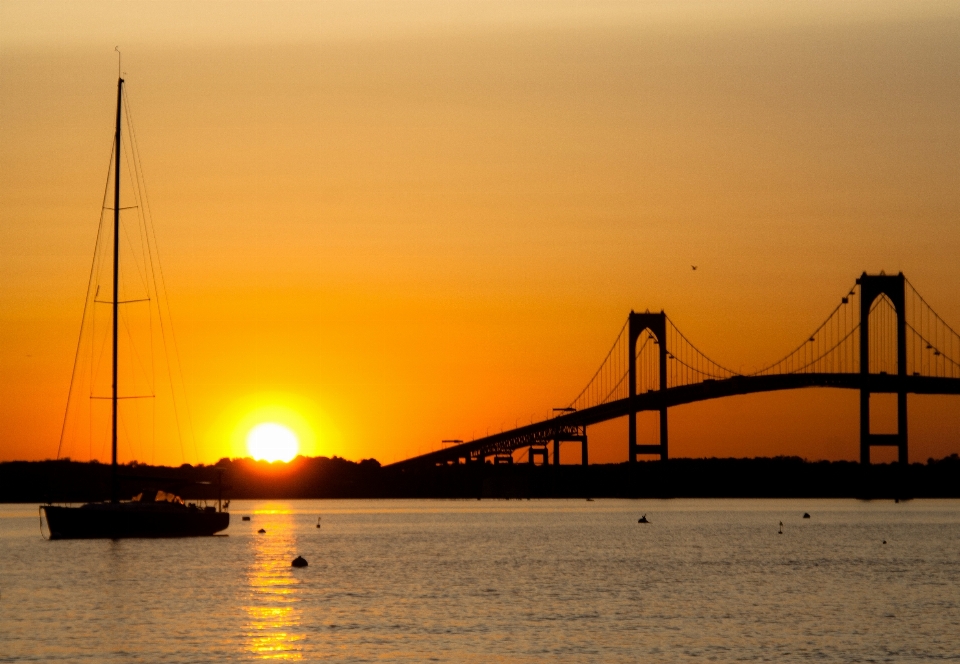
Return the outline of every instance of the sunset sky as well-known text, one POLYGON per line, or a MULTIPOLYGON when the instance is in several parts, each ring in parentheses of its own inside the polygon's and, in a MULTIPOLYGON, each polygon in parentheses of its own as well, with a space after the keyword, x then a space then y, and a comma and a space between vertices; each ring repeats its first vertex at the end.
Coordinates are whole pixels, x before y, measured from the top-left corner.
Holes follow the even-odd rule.
MULTIPOLYGON (((366 2, 0 2, 0 460, 56 457, 113 135, 119 44, 173 316, 195 444, 121 449, 121 460, 179 464, 246 455, 242 437, 259 422, 282 421, 300 433, 302 453, 391 462, 438 448, 442 438, 468 439, 541 418, 574 398, 599 365, 631 310, 665 310, 695 345, 724 365, 744 371, 771 363, 795 347, 826 317, 861 272, 902 271, 945 320, 960 329, 960 3, 933 1, 516 2, 439 0, 366 2)), ((714 401, 670 410, 673 456, 802 456, 812 459, 858 459, 858 395, 852 391, 808 390, 714 401)), ((960 397, 910 397, 910 459, 960 452, 960 397)), ((618 421, 591 429, 591 462, 626 460, 626 425, 618 421)), ((61 452, 85 460, 87 448, 61 452)))

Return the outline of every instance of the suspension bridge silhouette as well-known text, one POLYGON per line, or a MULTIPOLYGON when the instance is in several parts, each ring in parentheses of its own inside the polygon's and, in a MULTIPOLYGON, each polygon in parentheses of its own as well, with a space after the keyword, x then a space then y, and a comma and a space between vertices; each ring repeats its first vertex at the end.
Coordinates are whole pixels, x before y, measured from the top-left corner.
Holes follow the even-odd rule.
POLYGON ((559 466, 561 442, 580 443, 582 465, 588 465, 587 426, 623 417, 628 417, 628 459, 632 463, 645 454, 669 459, 668 413, 669 407, 730 396, 815 387, 860 390, 860 462, 868 466, 872 447, 896 446, 900 464, 908 464, 907 394, 960 395, 960 335, 939 316, 903 275, 868 275, 865 271, 826 319, 793 350, 777 362, 748 374, 739 374, 710 359, 687 339, 665 312, 630 313, 605 359, 583 390, 557 416, 394 463, 397 468, 480 462, 513 463, 515 450, 526 448, 528 463, 551 461, 559 466), (870 425, 871 394, 897 394, 897 433, 872 433, 870 425), (659 444, 637 444, 637 413, 659 412, 659 444))

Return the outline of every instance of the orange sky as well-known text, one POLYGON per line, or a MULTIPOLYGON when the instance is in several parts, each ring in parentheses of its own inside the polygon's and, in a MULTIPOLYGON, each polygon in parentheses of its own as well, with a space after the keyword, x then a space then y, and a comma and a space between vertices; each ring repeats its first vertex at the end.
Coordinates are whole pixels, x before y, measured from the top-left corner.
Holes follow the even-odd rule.
MULTIPOLYGON (((943 2, 486 2, 16 3, 0 0, 0 459, 40 459, 56 455, 113 130, 116 44, 120 45, 170 295, 196 443, 123 453, 150 462, 209 461, 242 454, 242 433, 262 418, 290 417, 306 436, 306 453, 392 461, 437 447, 441 438, 470 438, 528 421, 572 400, 596 369, 631 309, 665 310, 690 339, 715 360, 744 371, 769 363, 793 348, 822 320, 861 271, 902 271, 948 323, 960 324, 960 7, 943 2)), ((671 453, 684 456, 796 454, 810 458, 857 458, 857 394, 809 391, 729 399, 671 410, 671 453)), ((911 397, 911 459, 960 452, 960 402, 955 398, 911 397)), ((591 430, 593 462, 626 459, 625 423, 615 422, 591 430)))

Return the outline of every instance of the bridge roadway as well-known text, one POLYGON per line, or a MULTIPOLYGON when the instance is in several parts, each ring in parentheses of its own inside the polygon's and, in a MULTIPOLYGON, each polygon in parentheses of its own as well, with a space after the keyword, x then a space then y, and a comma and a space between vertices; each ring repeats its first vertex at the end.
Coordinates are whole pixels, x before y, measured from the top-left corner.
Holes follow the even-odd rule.
POLYGON ((820 387, 861 390, 868 387, 871 393, 898 393, 960 395, 960 378, 932 377, 913 375, 842 373, 804 373, 779 375, 739 376, 652 391, 559 416, 394 463, 390 467, 405 468, 471 461, 481 461, 487 457, 510 454, 516 449, 532 446, 544 446, 550 442, 577 440, 585 443, 585 427, 628 415, 632 412, 657 411, 664 408, 724 397, 803 388, 820 387))

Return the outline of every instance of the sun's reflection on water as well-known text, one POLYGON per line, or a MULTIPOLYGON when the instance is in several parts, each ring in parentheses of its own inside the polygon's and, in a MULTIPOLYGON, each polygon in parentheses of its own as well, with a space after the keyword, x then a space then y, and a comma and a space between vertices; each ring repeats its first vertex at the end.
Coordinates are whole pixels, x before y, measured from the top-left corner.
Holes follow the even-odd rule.
POLYGON ((300 582, 290 564, 290 552, 295 550, 295 528, 292 513, 277 510, 270 512, 269 517, 257 522, 268 532, 264 534, 255 534, 252 544, 254 559, 248 570, 249 602, 243 607, 248 616, 245 628, 246 650, 258 659, 298 661, 303 659, 301 620, 301 612, 297 605, 299 601, 298 586, 300 582))

